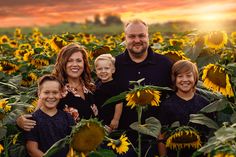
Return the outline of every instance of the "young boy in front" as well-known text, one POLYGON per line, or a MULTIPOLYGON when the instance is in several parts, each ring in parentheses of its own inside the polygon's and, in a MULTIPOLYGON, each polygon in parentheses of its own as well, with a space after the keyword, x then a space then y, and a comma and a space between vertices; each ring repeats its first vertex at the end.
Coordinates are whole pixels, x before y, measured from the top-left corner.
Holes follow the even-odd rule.
POLYGON ((115 58, 110 54, 102 54, 96 58, 94 63, 97 76, 99 80, 96 82, 95 101, 96 104, 99 108, 99 117, 108 128, 111 131, 118 128, 119 124, 119 122, 122 112, 123 105, 121 102, 114 104, 110 104, 103 106, 104 102, 110 98, 114 96, 119 94, 117 84, 113 81, 113 77, 112 76, 115 71, 115 58))
MULTIPOLYGON (((178 60, 172 67, 172 74, 171 74, 173 86, 175 93, 161 103, 159 110, 159 119, 162 125, 170 126, 173 122, 179 121, 180 125, 189 125, 190 114, 195 114, 199 112, 202 108, 209 104, 209 101, 200 95, 196 93, 196 86, 199 78, 198 74, 198 70, 196 65, 190 61, 186 60, 178 60)), ((159 143, 160 157, 164 156, 173 157, 177 157, 177 151, 170 150, 165 148, 163 144, 159 143)), ((190 157, 195 150, 190 148, 188 149, 184 149, 180 151, 180 156, 185 157, 190 157)), ((192 124, 195 128, 200 129, 204 129, 206 128, 200 127, 196 124, 192 124)), ((159 139, 163 138, 161 134, 159 139)), ((204 130, 205 132, 208 130, 204 130)))
MULTIPOLYGON (((30 131, 25 133, 26 143, 26 147, 29 155, 33 157, 42 157, 43 155, 54 143, 63 138, 71 132, 71 126, 75 124, 74 120, 70 114, 63 111, 57 109, 57 105, 61 99, 62 85, 60 81, 56 77, 52 75, 45 75, 39 79, 38 86, 38 94, 39 100, 41 104, 40 108, 33 113, 32 119, 36 121, 36 126, 30 131)), ((68 147, 61 150, 52 156, 56 157, 65 157, 68 151, 68 147)))

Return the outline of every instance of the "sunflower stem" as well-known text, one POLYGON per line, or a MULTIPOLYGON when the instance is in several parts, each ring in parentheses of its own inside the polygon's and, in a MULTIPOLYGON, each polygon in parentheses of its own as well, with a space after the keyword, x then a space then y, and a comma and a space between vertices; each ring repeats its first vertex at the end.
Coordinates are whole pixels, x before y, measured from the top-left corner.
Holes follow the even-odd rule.
MULTIPOLYGON (((141 124, 142 110, 142 106, 138 105, 137 107, 138 117, 138 123, 140 127, 141 124)), ((142 133, 138 132, 138 157, 141 157, 141 134, 142 133)))
POLYGON ((178 150, 177 153, 177 157, 180 157, 180 150, 178 150))

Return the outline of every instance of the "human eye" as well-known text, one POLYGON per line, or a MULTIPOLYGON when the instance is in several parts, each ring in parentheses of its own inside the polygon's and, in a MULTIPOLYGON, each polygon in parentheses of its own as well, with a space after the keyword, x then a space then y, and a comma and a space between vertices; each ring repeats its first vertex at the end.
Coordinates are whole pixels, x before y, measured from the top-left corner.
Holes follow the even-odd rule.
POLYGON ((135 37, 136 36, 132 34, 127 36, 130 37, 128 38, 134 39, 135 37))
POLYGON ((138 37, 141 38, 145 38, 147 36, 144 34, 139 34, 138 37))

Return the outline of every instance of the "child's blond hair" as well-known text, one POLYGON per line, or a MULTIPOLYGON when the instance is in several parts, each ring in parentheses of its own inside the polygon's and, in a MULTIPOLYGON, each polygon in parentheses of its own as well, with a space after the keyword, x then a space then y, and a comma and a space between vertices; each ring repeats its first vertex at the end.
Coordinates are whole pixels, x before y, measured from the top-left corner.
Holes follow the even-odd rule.
POLYGON ((106 60, 111 61, 112 64, 115 68, 115 58, 110 54, 102 54, 100 55, 95 59, 94 64, 96 68, 96 66, 98 61, 101 60, 106 60))

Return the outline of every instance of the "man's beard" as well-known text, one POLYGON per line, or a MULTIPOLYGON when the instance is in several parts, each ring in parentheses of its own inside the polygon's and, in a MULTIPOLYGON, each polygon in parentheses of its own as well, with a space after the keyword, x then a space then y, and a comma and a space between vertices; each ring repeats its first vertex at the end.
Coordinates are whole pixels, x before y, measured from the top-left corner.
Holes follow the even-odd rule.
POLYGON ((137 51, 134 50, 135 48, 134 49, 135 45, 130 49, 129 48, 129 52, 133 55, 137 57, 141 57, 145 52, 146 54, 147 48, 148 47, 143 45, 145 44, 139 44, 143 46, 141 50, 137 51))

